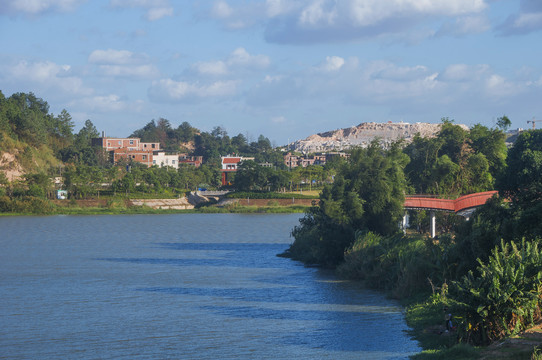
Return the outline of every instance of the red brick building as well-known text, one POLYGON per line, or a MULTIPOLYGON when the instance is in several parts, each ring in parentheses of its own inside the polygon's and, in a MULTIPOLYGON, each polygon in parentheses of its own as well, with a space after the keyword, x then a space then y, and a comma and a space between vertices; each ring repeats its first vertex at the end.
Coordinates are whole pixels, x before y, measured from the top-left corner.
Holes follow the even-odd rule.
POLYGON ((233 156, 229 156, 222 157, 222 165, 221 169, 222 179, 222 186, 227 185, 231 183, 231 176, 228 176, 229 173, 235 173, 237 170, 240 163, 245 160, 254 160, 253 156, 249 158, 247 157, 233 156))
POLYGON ((110 154, 111 160, 115 163, 123 159, 138 162, 144 164, 149 167, 153 165, 153 151, 160 151, 160 143, 142 143, 139 138, 116 138, 103 136, 101 137, 92 139, 92 145, 101 147, 110 154))

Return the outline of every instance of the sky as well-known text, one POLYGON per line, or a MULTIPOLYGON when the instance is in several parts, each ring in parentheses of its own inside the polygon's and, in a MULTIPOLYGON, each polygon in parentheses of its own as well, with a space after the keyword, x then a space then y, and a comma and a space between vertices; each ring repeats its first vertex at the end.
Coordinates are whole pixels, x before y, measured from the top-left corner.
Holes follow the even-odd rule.
POLYGON ((240 133, 255 141, 261 133, 278 146, 321 132, 354 126, 366 122, 418 122, 439 123, 443 117, 461 124, 495 126, 499 117, 506 115, 512 122, 512 128, 529 128, 528 120, 542 119, 542 0, 129 0, 0 0, 0 91, 7 97, 18 92, 32 92, 49 103, 51 112, 56 115, 65 109, 72 115, 77 132, 88 118, 108 136, 126 137, 152 120, 168 119, 174 128, 186 121, 198 129, 209 132, 219 125, 232 137, 240 133))

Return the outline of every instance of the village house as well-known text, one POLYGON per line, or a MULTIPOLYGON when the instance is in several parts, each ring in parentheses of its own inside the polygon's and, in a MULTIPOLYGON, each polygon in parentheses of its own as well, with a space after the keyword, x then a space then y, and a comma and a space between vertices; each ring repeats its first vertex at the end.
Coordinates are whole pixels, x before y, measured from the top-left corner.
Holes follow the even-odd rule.
POLYGON ((153 153, 152 165, 156 165, 156 166, 161 167, 168 166, 177 169, 179 168, 179 156, 178 154, 174 154, 168 155, 164 152, 162 151, 157 151, 153 153))
POLYGON ((248 157, 234 156, 228 155, 221 158, 221 164, 222 186, 226 185, 231 184, 231 178, 228 174, 236 172, 240 163, 246 160, 254 160, 254 157, 248 157))
POLYGON ((154 153, 160 151, 160 143, 142 143, 139 138, 119 138, 107 137, 102 132, 102 137, 98 138, 93 138, 90 143, 94 146, 99 146, 109 153, 112 162, 117 163, 122 160, 128 160, 144 164, 149 167, 153 165, 154 153))
POLYGON ((153 165, 153 152, 144 150, 130 150, 127 148, 121 148, 115 149, 110 151, 112 158, 113 163, 117 163, 122 160, 126 160, 141 163, 149 167, 153 165))
POLYGON ((349 154, 342 152, 334 152, 319 154, 311 156, 304 155, 300 156, 294 155, 289 151, 284 157, 284 161, 285 165, 289 168, 294 168, 299 166, 306 167, 312 165, 319 165, 323 166, 331 158, 338 156, 348 158, 349 154))
POLYGON ((189 156, 186 154, 180 154, 179 157, 179 163, 181 164, 185 164, 196 167, 196 168, 200 167, 203 162, 203 156, 189 156))

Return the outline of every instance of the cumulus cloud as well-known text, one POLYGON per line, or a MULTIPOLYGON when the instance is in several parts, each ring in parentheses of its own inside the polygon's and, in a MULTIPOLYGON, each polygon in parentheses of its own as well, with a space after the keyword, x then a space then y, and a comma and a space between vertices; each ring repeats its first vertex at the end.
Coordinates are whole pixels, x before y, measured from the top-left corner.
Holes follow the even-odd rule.
POLYGON ((247 68, 266 68, 270 63, 270 58, 264 55, 252 55, 247 52, 244 48, 236 48, 231 54, 227 62, 231 66, 241 66, 247 68))
POLYGON ((327 56, 324 62, 317 67, 317 69, 326 72, 331 72, 340 70, 344 65, 346 61, 342 58, 337 56, 327 56))
POLYGON ((96 96, 86 97, 76 100, 71 103, 72 106, 80 107, 88 111, 95 112, 105 113, 112 112, 116 112, 125 110, 129 108, 128 104, 124 101, 121 100, 121 97, 115 94, 108 94, 110 95, 96 96))
POLYGON ((488 28, 487 20, 481 15, 487 8, 486 0, 434 0, 430 1, 408 0, 299 0, 295 1, 277 0, 266 0, 265 4, 251 2, 236 6, 231 5, 224 0, 215 1, 209 16, 223 23, 226 28, 235 28, 264 25, 266 40, 270 42, 299 44, 344 41, 394 34, 403 35, 405 31, 414 32, 414 36, 419 36, 421 29, 435 27, 432 32, 424 31, 429 34, 436 33, 445 21, 456 20, 455 35, 484 31, 488 28))
POLYGON ((73 75, 71 66, 67 65, 60 65, 50 61, 46 61, 30 62, 25 60, 21 60, 11 65, 5 65, 0 68, 0 76, 5 87, 15 84, 31 89, 36 92, 47 92, 67 94, 84 95, 90 94, 92 90, 84 86, 81 78, 73 75))
POLYGON ((498 27, 500 34, 505 35, 516 35, 525 34, 533 32, 542 30, 542 11, 538 12, 526 13, 517 14, 509 17, 505 22, 498 27))
POLYGON ((474 65, 460 64, 451 64, 444 69, 439 75, 439 80, 446 82, 467 82, 478 81, 491 72, 489 65, 483 64, 474 65))
POLYGON ((245 92, 247 105, 253 108, 268 108, 287 114, 294 105, 298 108, 316 107, 320 106, 324 109, 349 106, 356 109, 371 108, 380 108, 385 113, 412 114, 411 118, 425 112, 438 113, 435 119, 459 112, 475 114, 480 113, 483 108, 485 113, 491 113, 496 108, 502 111, 522 100, 525 95, 535 93, 542 95, 542 78, 539 73, 519 74, 515 77, 500 74, 486 64, 452 64, 443 68, 436 68, 421 64, 401 64, 388 61, 369 61, 365 62, 353 59, 341 61, 330 56, 317 67, 308 67, 304 70, 288 73, 267 75, 245 92), (349 62, 357 66, 348 66, 349 62), (327 68, 331 71, 321 71, 327 68))
POLYGON ((222 19, 230 17, 233 13, 233 9, 229 6, 227 2, 223 1, 216 1, 213 5, 211 11, 211 15, 216 18, 222 18, 222 19))
POLYGON ((232 7, 226 0, 217 0, 212 3, 205 16, 220 21, 225 28, 231 30, 236 30, 248 28, 261 23, 265 18, 265 5, 259 2, 247 2, 237 7, 232 7))
POLYGON ((183 81, 177 81, 170 79, 160 79, 162 80, 153 81, 148 93, 150 99, 156 102, 177 102, 187 100, 207 98, 215 98, 226 97, 234 95, 236 92, 237 83, 234 81, 219 81, 208 84, 191 83, 183 81))
POLYGON ((444 23, 437 33, 437 36, 447 35, 458 36, 463 36, 471 34, 480 33, 487 31, 492 27, 487 17, 482 15, 475 15, 471 16, 459 17, 452 21, 444 23))
POLYGON ((119 50, 109 49, 105 50, 97 49, 90 54, 88 59, 89 63, 98 64, 113 64, 120 65, 135 64, 149 61, 148 60, 148 56, 144 54, 136 54, 127 50, 119 50))
POLYGON ((174 8, 170 5, 169 0, 110 0, 110 7, 119 9, 130 8, 141 8, 146 10, 145 18, 150 21, 155 21, 167 16, 172 16, 174 13, 174 8))
POLYGON ((194 70, 201 74, 206 75, 224 75, 228 73, 228 68, 225 62, 221 61, 212 61, 210 62, 198 62, 192 66, 194 70))
POLYGON ((283 116, 276 116, 271 118, 271 122, 277 124, 281 124, 286 122, 288 120, 283 116))
POLYGON ((99 49, 93 51, 88 58, 88 62, 91 64, 97 65, 100 73, 107 76, 133 78, 137 79, 144 78, 154 78, 159 75, 159 72, 155 66, 150 63, 150 59, 145 53, 137 54, 130 51, 110 49, 104 50, 99 49))
POLYGON ((209 75, 218 76, 230 74, 234 71, 253 70, 259 70, 267 68, 271 62, 268 56, 257 54, 259 55, 252 55, 243 48, 236 48, 226 59, 206 62, 199 62, 192 65, 192 69, 198 73, 204 75, 209 75))
POLYGON ((17 14, 36 15, 48 12, 65 12, 74 10, 77 6, 87 0, 3 0, 0 4, 0 14, 17 14))

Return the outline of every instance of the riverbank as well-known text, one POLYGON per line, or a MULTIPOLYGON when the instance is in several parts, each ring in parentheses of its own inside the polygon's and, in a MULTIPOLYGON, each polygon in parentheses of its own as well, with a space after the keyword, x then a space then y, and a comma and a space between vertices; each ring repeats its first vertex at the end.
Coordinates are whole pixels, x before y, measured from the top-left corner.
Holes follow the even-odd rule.
POLYGON ((190 213, 302 213, 311 206, 311 202, 304 199, 297 199, 293 204, 291 200, 277 199, 268 200, 262 199, 253 200, 241 199, 232 199, 227 205, 221 206, 214 205, 194 206, 180 206, 176 204, 171 204, 167 201, 148 199, 143 200, 127 199, 108 200, 104 199, 86 199, 65 201, 56 200, 48 201, 44 200, 35 206, 29 207, 22 207, 16 211, 0 211, 0 216, 39 215, 108 215, 131 214, 167 214, 190 213), (152 204, 155 206, 149 206, 145 204, 152 204))
POLYGON ((468 360, 472 359, 487 360, 542 360, 542 324, 538 324, 516 335, 505 338, 485 347, 476 347, 463 343, 457 343, 458 334, 454 331, 450 332, 445 332, 442 304, 427 302, 426 303, 407 306, 406 317, 406 322, 412 330, 411 334, 420 344, 424 351, 409 358, 414 360, 455 359, 468 360))

